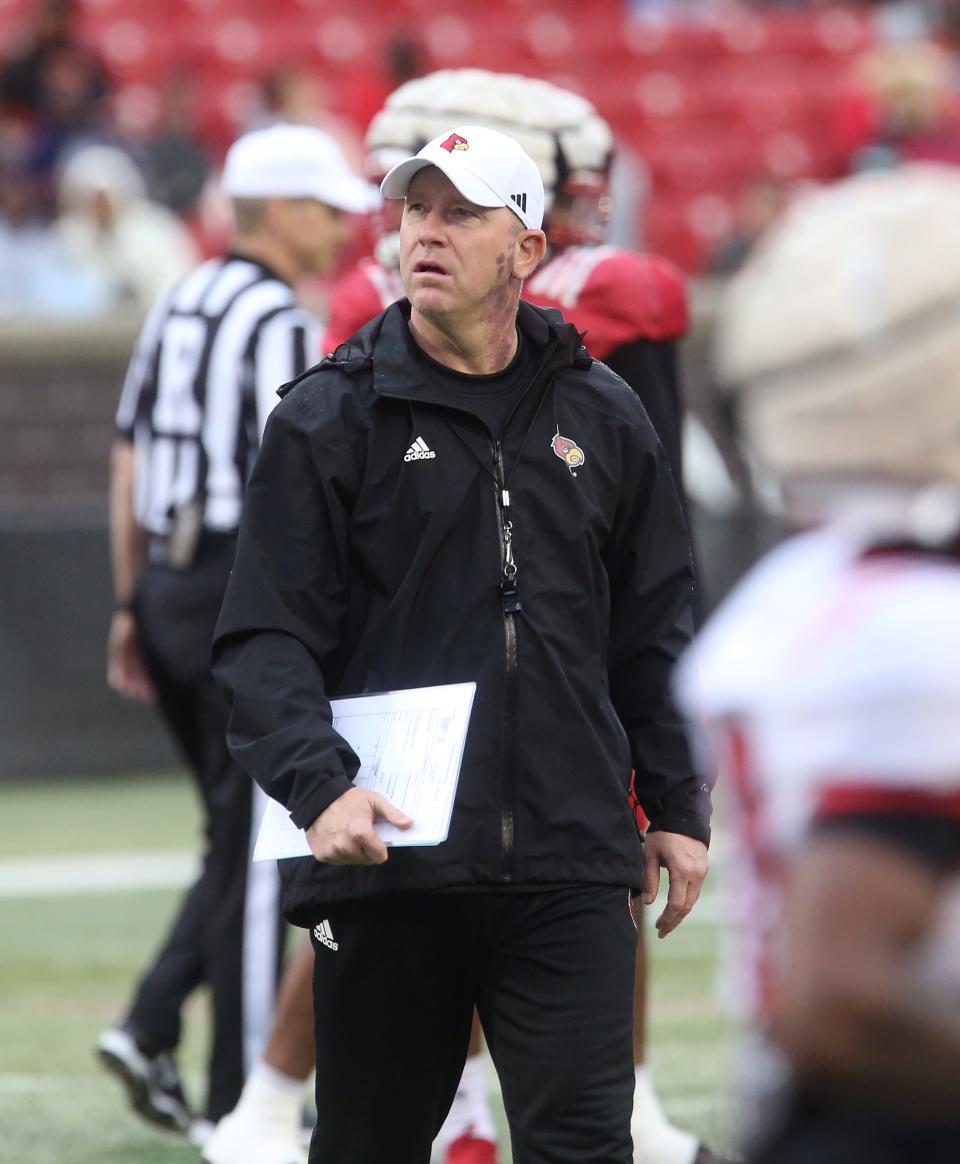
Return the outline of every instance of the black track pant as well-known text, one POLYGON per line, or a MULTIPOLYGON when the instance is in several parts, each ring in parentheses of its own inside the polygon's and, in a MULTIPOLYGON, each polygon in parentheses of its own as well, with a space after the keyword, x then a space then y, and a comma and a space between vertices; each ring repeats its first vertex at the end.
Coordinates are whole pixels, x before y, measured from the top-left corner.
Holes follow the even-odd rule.
POLYGON ((269 1031, 278 978, 284 930, 280 917, 278 876, 275 862, 251 863, 249 859, 256 792, 252 781, 233 764, 225 743, 227 708, 210 674, 210 643, 233 556, 231 538, 205 540, 196 564, 188 573, 151 565, 146 568, 138 583, 135 610, 141 646, 158 692, 162 716, 194 775, 205 812, 206 843, 200 876, 185 896, 162 947, 139 984, 125 1022, 146 1051, 173 1049, 179 1043, 182 1005, 199 984, 209 985, 213 1012, 207 1116, 217 1120, 235 1107, 246 1073, 269 1031))
POLYGON ((631 1164, 633 1157, 629 1126, 633 1099, 632 994, 636 938, 626 888, 575 886, 533 892, 507 891, 388 896, 330 908, 314 928, 318 1119, 309 1164, 428 1164, 432 1140, 445 1118, 462 1073, 475 1003, 502 1086, 515 1164, 631 1164))

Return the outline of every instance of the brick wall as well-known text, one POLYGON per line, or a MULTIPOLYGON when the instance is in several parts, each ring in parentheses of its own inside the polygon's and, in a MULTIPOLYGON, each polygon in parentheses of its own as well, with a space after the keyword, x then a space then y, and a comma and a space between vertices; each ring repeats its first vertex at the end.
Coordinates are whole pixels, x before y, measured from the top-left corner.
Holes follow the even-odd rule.
POLYGON ((113 418, 126 365, 138 325, 134 319, 65 326, 10 324, 0 327, 0 507, 4 510, 41 503, 92 504, 105 497, 113 418))

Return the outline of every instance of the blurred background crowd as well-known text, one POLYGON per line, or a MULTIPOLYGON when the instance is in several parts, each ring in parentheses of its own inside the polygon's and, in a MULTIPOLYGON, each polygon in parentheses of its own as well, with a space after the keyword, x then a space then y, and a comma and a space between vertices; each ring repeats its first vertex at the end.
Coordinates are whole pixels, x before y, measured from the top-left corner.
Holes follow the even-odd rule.
POLYGON ((960 7, 945 0, 756 0, 752 3, 711 0, 521 0, 229 0, 0 0, 0 314, 96 315, 123 305, 144 309, 162 285, 223 243, 226 216, 215 181, 227 144, 242 131, 278 119, 319 125, 334 132, 359 168, 366 124, 397 84, 433 69, 469 65, 541 76, 589 97, 615 129, 621 154, 635 162, 626 210, 617 220, 618 239, 672 258, 690 274, 727 274, 798 186, 921 157, 960 163, 960 7))
MULTIPOLYGON (((165 754, 152 724, 97 686, 110 599, 106 537, 107 461, 120 382, 141 317, 162 287, 225 244, 229 219, 217 181, 228 144, 243 131, 278 120, 318 125, 334 133, 359 172, 364 164, 364 130, 389 93, 404 81, 440 68, 480 67, 541 77, 588 96, 613 127, 617 148, 611 242, 664 255, 690 276, 696 326, 686 345, 685 388, 691 408, 687 476, 708 607, 774 535, 743 488, 741 465, 717 444, 705 355, 716 292, 798 190, 855 172, 923 158, 960 164, 960 4, 946 0, 466 0, 0 0, 0 562, 15 563, 0 588, 0 729, 6 741, 4 771, 105 770, 154 763, 165 754)), ((343 253, 335 278, 371 248, 370 228, 358 220, 355 243, 343 253)), ((306 287, 305 302, 323 316, 329 282, 306 287)))

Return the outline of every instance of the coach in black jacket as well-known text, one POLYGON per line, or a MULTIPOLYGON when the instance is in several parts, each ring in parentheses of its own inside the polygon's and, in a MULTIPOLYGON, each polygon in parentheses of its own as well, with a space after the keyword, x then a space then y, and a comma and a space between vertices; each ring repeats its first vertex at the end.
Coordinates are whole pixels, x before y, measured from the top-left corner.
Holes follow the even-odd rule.
POLYGON ((709 799, 689 768, 683 731, 667 701, 667 673, 688 636, 692 566, 679 502, 662 449, 634 392, 587 353, 560 314, 518 303, 520 285, 542 256, 542 185, 535 165, 510 138, 468 126, 437 139, 386 177, 384 194, 405 197, 401 268, 408 294, 286 391, 271 419, 248 491, 236 563, 217 631, 214 667, 232 702, 229 743, 236 758, 306 831, 315 857, 283 862, 287 916, 318 931, 315 987, 318 1119, 310 1164, 424 1164, 458 1082, 475 1002, 501 1079, 517 1164, 629 1164, 633 1079, 630 1013, 635 936, 628 908, 628 888, 655 895, 661 865, 668 869, 671 893, 658 925, 663 936, 692 908, 706 869, 709 799), (383 797, 351 785, 360 761, 331 725, 331 696, 473 680, 477 689, 449 839, 433 848, 386 849, 373 827, 377 817, 403 824, 402 814, 383 797), (650 823, 646 854, 627 801, 631 767, 650 823))

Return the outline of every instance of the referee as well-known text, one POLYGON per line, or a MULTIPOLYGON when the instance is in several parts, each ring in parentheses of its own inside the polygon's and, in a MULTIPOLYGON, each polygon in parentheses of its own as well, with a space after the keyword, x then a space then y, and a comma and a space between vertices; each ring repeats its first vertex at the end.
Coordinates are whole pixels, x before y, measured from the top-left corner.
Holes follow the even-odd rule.
POLYGON ((124 697, 155 703, 197 782, 206 817, 206 843, 200 875, 188 892, 158 955, 146 970, 122 1019, 97 1039, 99 1058, 125 1084, 133 1106, 146 1120, 186 1132, 192 1119, 175 1066, 183 1003, 198 985, 210 986, 213 1015, 206 1118, 214 1122, 236 1105, 245 1075, 269 1029, 283 947, 276 865, 249 863, 252 828, 257 819, 255 785, 233 764, 225 744, 227 713, 209 673, 210 642, 233 559, 243 492, 278 385, 301 375, 318 349, 318 325, 295 301, 293 286, 301 276, 328 271, 348 232, 344 213, 369 209, 369 190, 350 170, 333 138, 314 128, 284 125, 247 134, 232 145, 224 165, 223 188, 232 203, 235 231, 230 253, 200 265, 153 308, 145 323, 123 387, 111 468, 111 544, 116 605, 108 641, 108 684, 124 697))

